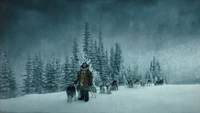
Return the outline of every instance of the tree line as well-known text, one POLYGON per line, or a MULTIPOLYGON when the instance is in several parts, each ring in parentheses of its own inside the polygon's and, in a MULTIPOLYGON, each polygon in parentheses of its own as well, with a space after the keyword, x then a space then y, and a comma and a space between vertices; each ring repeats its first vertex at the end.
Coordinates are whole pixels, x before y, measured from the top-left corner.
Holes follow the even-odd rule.
MULTIPOLYGON (((142 76, 138 74, 138 66, 135 66, 133 71, 129 68, 127 69, 123 64, 122 49, 120 44, 118 43, 113 44, 109 51, 104 45, 103 38, 102 29, 100 25, 99 30, 98 37, 92 37, 90 33, 89 24, 85 23, 83 39, 82 45, 83 49, 82 51, 79 49, 79 45, 76 38, 73 39, 72 53, 71 56, 66 56, 63 64, 60 59, 56 58, 49 59, 45 64, 42 58, 42 54, 38 53, 33 56, 28 56, 28 57, 25 63, 25 72, 26 72, 23 76, 23 87, 17 89, 16 79, 11 68, 6 52, 1 55, 3 60, 2 59, 0 70, 0 98, 8 98, 15 97, 18 90, 20 90, 25 94, 38 94, 56 92, 60 91, 64 91, 67 86, 74 83, 75 79, 76 79, 77 73, 80 69, 80 66, 83 62, 79 59, 84 57, 84 62, 87 62, 90 66, 91 71, 93 72, 94 78, 94 85, 98 86, 101 84, 108 84, 113 80, 117 80, 118 84, 121 85, 125 84, 127 78, 135 79, 138 78, 142 79, 142 76), (80 56, 79 52, 82 52, 84 56, 80 56)), ((150 66, 149 73, 145 73, 145 77, 152 80, 157 76, 161 75, 161 70, 159 62, 155 63, 155 56, 152 61, 150 66)))

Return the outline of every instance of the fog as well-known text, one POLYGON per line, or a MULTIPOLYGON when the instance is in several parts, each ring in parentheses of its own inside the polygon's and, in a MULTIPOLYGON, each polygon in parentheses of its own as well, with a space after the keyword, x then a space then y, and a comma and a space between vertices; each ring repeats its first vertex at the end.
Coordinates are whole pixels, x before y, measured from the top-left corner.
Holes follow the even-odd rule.
POLYGON ((93 39, 97 39, 100 24, 102 27, 103 39, 105 46, 109 51, 111 47, 116 42, 120 43, 123 51, 124 65, 133 67, 135 64, 139 65, 140 72, 144 73, 150 64, 151 59, 155 56, 161 63, 161 69, 163 66, 163 71, 171 76, 175 76, 178 77, 190 71, 200 65, 199 40, 200 42, 200 0, 194 0, 131 0, 133 1, 125 0, 56 0, 0 0, 0 44, 6 48, 13 67, 16 74, 20 75, 24 73, 24 67, 27 56, 40 52, 45 59, 56 57, 63 59, 66 55, 71 56, 71 51, 72 41, 75 36, 78 40, 80 50, 82 46, 84 29, 84 23, 89 22, 91 35, 93 39), (190 49, 195 51, 193 53, 190 49), (185 49, 189 49, 186 52, 185 49), (190 62, 194 62, 191 65, 190 62))

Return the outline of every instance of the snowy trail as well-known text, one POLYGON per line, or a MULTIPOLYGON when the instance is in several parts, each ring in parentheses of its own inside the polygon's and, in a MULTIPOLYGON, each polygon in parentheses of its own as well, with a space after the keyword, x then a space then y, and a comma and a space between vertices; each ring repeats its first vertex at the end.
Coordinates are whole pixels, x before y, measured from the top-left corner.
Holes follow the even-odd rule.
POLYGON ((0 113, 11 112, 24 113, 22 112, 31 113, 200 113, 200 85, 166 85, 162 86, 157 86, 147 87, 135 89, 130 89, 126 87, 120 87, 118 91, 113 91, 111 95, 107 94, 97 94, 97 98, 90 98, 89 102, 85 103, 84 101, 74 101, 68 104, 66 94, 65 92, 54 93, 48 94, 38 94, 24 95, 26 96, 10 99, 6 99, 0 100, 0 113))

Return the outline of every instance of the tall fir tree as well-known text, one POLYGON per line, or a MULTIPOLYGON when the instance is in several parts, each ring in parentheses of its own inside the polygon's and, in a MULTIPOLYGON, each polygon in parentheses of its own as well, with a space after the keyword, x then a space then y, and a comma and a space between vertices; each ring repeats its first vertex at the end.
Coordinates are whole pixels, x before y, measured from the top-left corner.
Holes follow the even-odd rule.
POLYGON ((109 81, 109 76, 107 72, 108 72, 107 68, 108 70, 106 59, 106 53, 105 55, 103 40, 102 36, 101 25, 99 29, 98 44, 98 69, 99 75, 101 79, 101 82, 102 80, 103 84, 107 84, 109 81))
POLYGON ((152 75, 154 81, 155 83, 155 77, 157 76, 156 73, 156 65, 155 56, 153 56, 153 61, 151 61, 150 67, 150 71, 152 75))
POLYGON ((150 80, 152 83, 151 79, 151 75, 148 69, 145 73, 145 78, 146 80, 150 80))
POLYGON ((72 51, 73 57, 73 62, 74 60, 73 64, 74 62, 74 68, 73 66, 75 73, 73 74, 77 73, 78 69, 79 71, 79 57, 78 56, 79 50, 77 42, 77 40, 78 39, 74 38, 72 51))
POLYGON ((70 83, 69 84, 71 71, 69 59, 67 56, 65 59, 64 67, 64 71, 63 84, 62 89, 65 90, 66 86, 68 86, 70 83))
POLYGON ((2 57, 2 59, 0 67, 0 98, 8 98, 15 97, 16 95, 17 88, 16 84, 16 80, 11 68, 9 61, 7 57, 7 55, 6 51, 4 51, 2 57))
POLYGON ((133 80, 138 79, 139 79, 138 66, 139 65, 134 65, 133 76, 133 80))
POLYGON ((114 49, 115 48, 111 47, 110 54, 110 68, 112 80, 113 79, 117 78, 115 76, 115 70, 114 61, 115 63, 114 56, 114 49))
MULTIPOLYGON (((72 50, 72 55, 74 56, 71 57, 70 74, 69 73, 70 77, 68 82, 70 84, 74 83, 75 80, 77 76, 77 72, 79 71, 79 66, 80 68, 79 64, 79 60, 78 56, 79 50, 76 38, 74 38, 72 50)), ((87 48, 87 53, 86 51, 87 55, 86 53, 87 57, 89 54, 89 48, 87 48)))
POLYGON ((120 74, 122 62, 123 61, 122 58, 122 51, 120 46, 117 42, 115 45, 114 59, 114 72, 116 76, 117 81, 119 82, 121 74, 120 76, 120 74))
POLYGON ((69 80, 68 83, 69 84, 73 84, 77 77, 77 72, 79 72, 75 70, 77 69, 75 69, 77 64, 76 63, 75 59, 72 57, 71 56, 70 67, 70 72, 68 80, 69 80))
POLYGON ((43 75, 44 77, 43 73, 44 71, 43 62, 41 58, 41 55, 39 54, 37 55, 35 55, 35 57, 33 61, 33 70, 32 79, 33 77, 32 83, 32 87, 34 91, 34 93, 42 94, 41 93, 43 92, 44 82, 43 75))
POLYGON ((98 61, 99 57, 98 59, 99 55, 98 52, 99 54, 98 50, 97 41, 95 39, 94 46, 94 56, 93 57, 95 58, 92 59, 93 63, 93 67, 95 71, 98 71, 99 67, 98 69, 99 63, 99 59, 98 61))
POLYGON ((164 79, 164 78, 161 68, 160 63, 157 61, 156 60, 155 56, 153 56, 153 59, 150 64, 150 70, 153 80, 153 82, 156 82, 157 79, 161 77, 164 79))
POLYGON ((60 59, 56 59, 55 64, 55 68, 54 66, 55 72, 56 82, 57 86, 56 84, 57 90, 55 91, 61 91, 62 89, 62 75, 61 77, 62 72, 61 68, 60 59))
POLYGON ((107 49, 106 51, 105 54, 106 52, 105 57, 105 74, 108 75, 108 79, 111 80, 111 70, 109 64, 108 53, 107 49))
POLYGON ((56 71, 54 66, 54 62, 52 61, 48 61, 45 68, 45 75, 44 73, 45 77, 45 82, 44 89, 45 89, 44 92, 46 93, 50 93, 58 91, 57 90, 56 75, 56 71))
POLYGON ((89 51, 89 44, 90 36, 89 29, 89 25, 86 21, 85 26, 84 37, 83 44, 83 48, 84 56, 87 60, 88 59, 89 51))
POLYGON ((10 97, 15 97, 17 94, 17 86, 16 79, 11 68, 10 67, 9 65, 9 81, 10 85, 9 83, 10 91, 10 97))
POLYGON ((31 57, 28 57, 27 60, 25 67, 26 71, 26 74, 24 75, 23 84, 24 85, 23 88, 22 92, 25 94, 30 94, 34 92, 31 90, 32 76, 32 61, 31 57))

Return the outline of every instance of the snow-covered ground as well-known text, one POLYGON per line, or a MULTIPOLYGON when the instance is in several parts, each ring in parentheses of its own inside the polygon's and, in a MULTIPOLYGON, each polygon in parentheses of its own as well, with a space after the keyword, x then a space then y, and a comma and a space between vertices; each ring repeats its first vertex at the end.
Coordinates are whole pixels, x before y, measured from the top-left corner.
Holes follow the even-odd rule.
POLYGON ((67 103, 67 97, 65 92, 54 93, 48 94, 36 94, 26 95, 18 98, 6 99, 0 100, 0 113, 12 112, 23 113, 200 113, 200 85, 165 85, 163 86, 156 86, 140 88, 136 89, 132 89, 125 87, 120 87, 118 91, 113 91, 111 95, 107 94, 97 94, 97 98, 90 98, 89 102, 79 101, 74 101, 71 103, 67 103))

